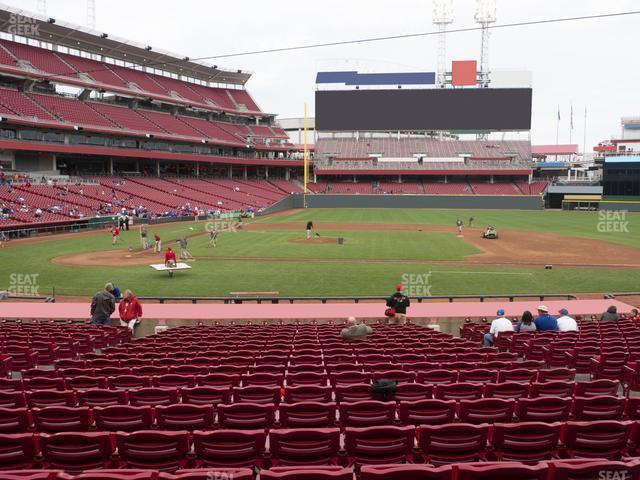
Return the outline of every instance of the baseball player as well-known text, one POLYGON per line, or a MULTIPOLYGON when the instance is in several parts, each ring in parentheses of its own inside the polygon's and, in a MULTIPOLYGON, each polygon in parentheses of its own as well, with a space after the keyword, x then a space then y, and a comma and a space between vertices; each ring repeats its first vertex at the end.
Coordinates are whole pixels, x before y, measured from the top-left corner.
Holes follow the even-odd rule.
POLYGON ((158 233, 154 233, 154 242, 155 240, 154 247, 154 252, 157 253, 161 253, 161 239, 158 233))
POLYGON ((112 245, 114 245, 118 242, 120 231, 121 230, 117 227, 119 226, 114 225, 111 230, 112 238, 112 245))
POLYGON ((306 239, 310 239, 312 234, 313 228, 313 223, 312 221, 308 221, 306 227, 306 239))
POLYGON ((218 232, 215 227, 212 227, 210 231, 210 240, 209 245, 213 247, 217 247, 218 232))
POLYGON ((188 250, 188 241, 186 237, 181 237, 178 241, 178 242, 180 249, 180 259, 186 260, 187 259, 192 259, 193 257, 188 250))
POLYGON ((140 237, 143 250, 147 250, 149 247, 148 239, 147 238, 148 234, 146 225, 141 225, 140 228, 140 237))
POLYGON ((461 219, 459 217, 456 221, 457 233, 458 236, 462 236, 463 228, 463 223, 461 219))

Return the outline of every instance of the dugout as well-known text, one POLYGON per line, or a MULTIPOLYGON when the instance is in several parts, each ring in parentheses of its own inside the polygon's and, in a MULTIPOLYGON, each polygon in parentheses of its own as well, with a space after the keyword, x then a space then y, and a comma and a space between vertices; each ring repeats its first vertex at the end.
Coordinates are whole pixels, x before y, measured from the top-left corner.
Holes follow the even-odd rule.
POLYGON ((553 209, 586 209, 590 207, 598 207, 597 203, 602 199, 603 190, 601 186, 558 185, 548 187, 546 197, 545 207, 553 209))

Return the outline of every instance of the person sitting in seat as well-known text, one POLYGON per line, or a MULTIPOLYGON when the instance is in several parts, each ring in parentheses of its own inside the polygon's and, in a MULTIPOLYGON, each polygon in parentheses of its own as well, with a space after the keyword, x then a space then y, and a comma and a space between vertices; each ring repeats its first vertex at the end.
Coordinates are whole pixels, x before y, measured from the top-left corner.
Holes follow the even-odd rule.
POLYGON ((505 311, 502 309, 498 309, 497 314, 498 318, 492 321, 489 332, 483 336, 483 346, 487 347, 491 346, 495 343, 495 339, 498 337, 501 332, 513 332, 514 328, 513 323, 509 319, 505 317, 505 311))
POLYGON ((165 266, 168 267, 176 267, 177 262, 175 252, 169 247, 165 253, 165 266))
POLYGON ((347 327, 341 330, 341 338, 344 340, 365 340, 367 335, 372 333, 372 328, 354 317, 349 317, 347 321, 347 327))

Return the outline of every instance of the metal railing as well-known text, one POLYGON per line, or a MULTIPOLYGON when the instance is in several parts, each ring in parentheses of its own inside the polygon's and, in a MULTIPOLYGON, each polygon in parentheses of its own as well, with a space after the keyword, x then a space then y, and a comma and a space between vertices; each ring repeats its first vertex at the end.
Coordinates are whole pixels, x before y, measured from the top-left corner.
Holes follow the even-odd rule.
MULTIPOLYGON (((313 303, 318 302, 324 304, 334 302, 351 302, 355 303, 377 301, 386 301, 390 296, 283 296, 261 295, 232 295, 228 296, 142 296, 137 298, 142 301, 156 301, 162 304, 170 302, 190 302, 194 304, 201 302, 217 302, 227 304, 258 303, 256 304, 267 303, 277 304, 284 303, 313 303)), ((553 298, 571 300, 578 299, 574 294, 562 293, 564 294, 501 294, 479 295, 447 295, 416 297, 410 298, 414 302, 421 303, 436 300, 446 300, 450 303, 460 300, 467 300, 474 299, 479 301, 504 299, 510 303, 518 299, 535 299, 541 301, 553 298)))
POLYGON ((603 296, 604 299, 614 299, 618 297, 640 297, 640 292, 620 292, 616 293, 608 293, 603 296))

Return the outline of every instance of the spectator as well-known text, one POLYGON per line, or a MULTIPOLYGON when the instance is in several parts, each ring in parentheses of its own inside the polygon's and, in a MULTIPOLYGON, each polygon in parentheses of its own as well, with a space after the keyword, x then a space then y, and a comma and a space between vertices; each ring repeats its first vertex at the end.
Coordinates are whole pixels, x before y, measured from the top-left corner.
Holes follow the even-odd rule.
POLYGON ((498 318, 492 321, 490 328, 489 333, 485 334, 483 340, 483 346, 492 346, 497 338, 501 332, 513 332, 514 328, 513 324, 510 320, 505 317, 505 313, 503 309, 499 309, 497 312, 498 318))
POLYGON ((367 335, 372 333, 372 328, 354 317, 349 317, 347 321, 347 327, 341 330, 341 338, 344 340, 365 340, 367 335))
POLYGON ((115 298, 113 294, 114 287, 111 283, 107 283, 104 288, 104 290, 96 293, 92 299, 90 311, 91 317, 91 323, 95 325, 111 325, 111 315, 115 310, 115 298))
POLYGON ((534 321, 537 331, 558 331, 558 326, 556 318, 552 316, 548 313, 548 309, 545 305, 541 305, 537 307, 538 312, 538 316, 534 321))
POLYGON ((390 319, 393 323, 402 324, 406 324, 406 310, 410 305, 410 301, 408 297, 403 293, 403 285, 399 283, 396 287, 396 291, 387 301, 385 305, 394 311, 394 315, 390 319))
POLYGON ((608 307, 607 311, 602 314, 600 318, 601 323, 602 322, 617 322, 618 320, 617 307, 614 305, 612 305, 608 307))
POLYGON ((125 290, 123 299, 119 305, 120 326, 127 326, 133 334, 136 325, 139 324, 142 316, 142 308, 140 303, 137 298, 132 293, 130 289, 125 290))
POLYGON ((121 301, 122 295, 121 291, 118 286, 112 283, 113 287, 113 289, 112 293, 116 301, 117 302, 121 301))
POLYGON ((532 332, 537 330, 536 326, 534 322, 533 316, 531 312, 527 310, 522 313, 521 319, 516 328, 516 332, 532 332))
POLYGON ((573 318, 569 316, 569 311, 565 308, 561 308, 559 312, 561 316, 557 320, 558 330, 561 332, 578 331, 578 326, 577 322, 573 318))
POLYGON ((630 315, 630 319, 636 321, 640 321, 640 314, 638 310, 638 309, 635 308, 631 310, 630 315))

